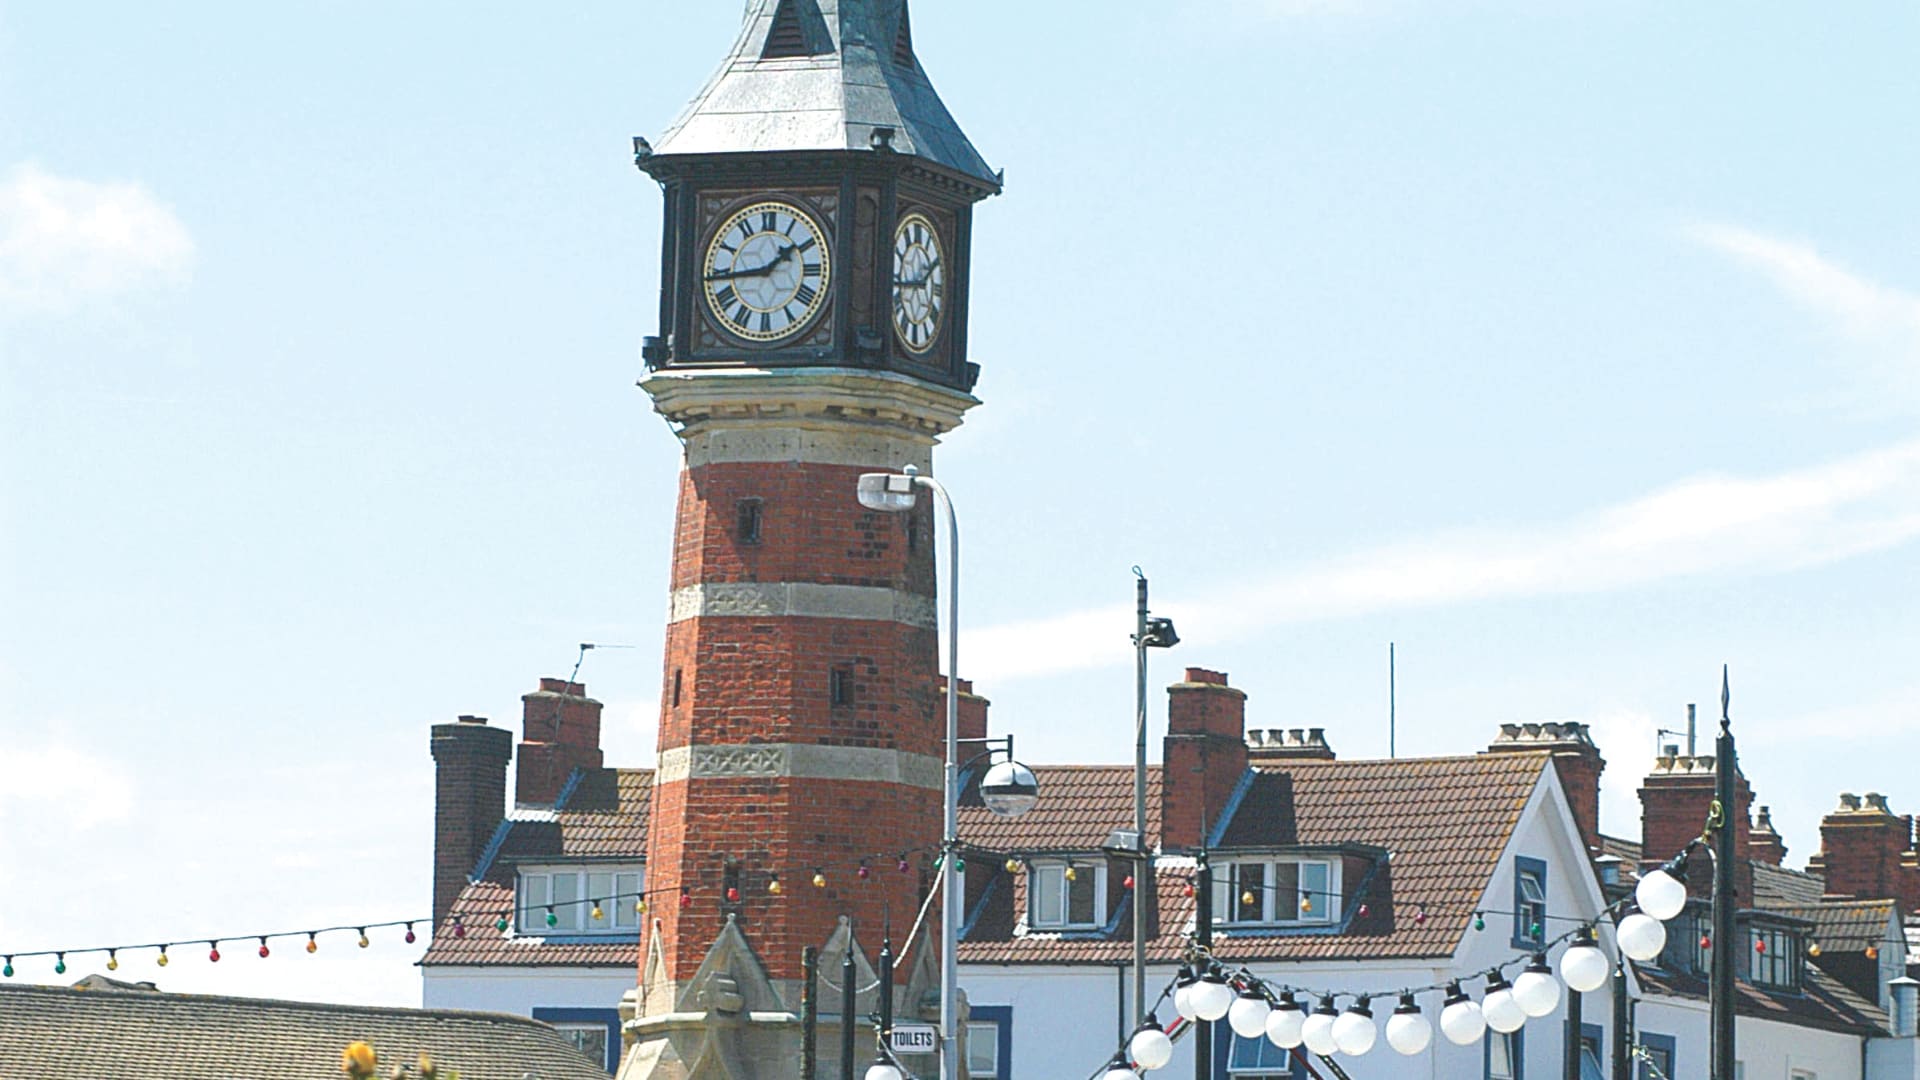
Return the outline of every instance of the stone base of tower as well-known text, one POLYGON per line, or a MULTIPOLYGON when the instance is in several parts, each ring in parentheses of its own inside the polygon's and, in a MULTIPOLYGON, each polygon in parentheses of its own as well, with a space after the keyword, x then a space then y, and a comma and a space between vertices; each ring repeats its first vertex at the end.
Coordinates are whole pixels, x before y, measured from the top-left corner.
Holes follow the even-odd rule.
MULTIPOLYGON (((799 980, 772 980, 735 922, 729 920, 692 978, 676 983, 666 979, 656 950, 643 963, 644 981, 621 1001, 624 1049, 617 1080, 803 1080, 806 1051, 804 989, 799 980)), ((813 1078, 834 1080, 845 1075, 841 1059, 843 997, 841 979, 844 957, 853 948, 856 978, 854 1077, 863 1077, 875 1058, 879 986, 877 974, 843 918, 834 934, 819 950, 813 1078)), ((938 1023, 939 975, 931 930, 913 944, 907 984, 891 987, 896 1023, 938 1023)), ((935 1055, 904 1055, 899 1059, 910 1075, 937 1076, 940 1068, 935 1055)), ((965 1032, 966 1002, 960 1001, 961 1032, 965 1032)))

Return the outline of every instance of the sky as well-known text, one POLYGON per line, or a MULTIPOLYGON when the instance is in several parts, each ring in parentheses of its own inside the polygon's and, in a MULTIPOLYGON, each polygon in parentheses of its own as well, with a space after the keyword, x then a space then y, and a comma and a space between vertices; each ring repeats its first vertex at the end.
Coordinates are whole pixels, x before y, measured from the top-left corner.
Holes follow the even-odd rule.
MULTIPOLYGON (((1541 0, 1192 0, 1098 5, 920 1, 914 41, 947 105, 1008 186, 977 211, 970 341, 983 403, 936 454, 963 524, 961 665, 1032 763, 1130 759, 1133 565, 1184 640, 1151 658, 1156 748, 1168 684, 1188 665, 1226 671, 1248 694, 1249 727, 1321 727, 1342 757, 1386 755, 1392 642, 1399 754, 1471 753, 1513 721, 1584 720, 1606 752, 1602 826, 1636 836, 1638 782, 1690 701, 1714 718, 1725 663, 1744 770, 1801 866, 1839 792, 1884 791, 1900 813, 1920 810, 1909 766, 1920 746, 1920 66, 1920 10, 1902 2, 1707 4, 1541 0)), ((392 930, 254 957, 252 934, 421 917, 430 908, 431 725, 471 712, 511 726, 540 675, 579 674, 606 707, 609 762, 652 763, 678 443, 638 389, 640 337, 655 332, 660 194, 630 163, 630 135, 658 136, 734 40, 738 3, 154 5, 0 2, 0 952, 237 937, 221 963, 126 953, 117 974, 184 991, 417 1004, 417 953, 392 930)), ((104 958, 21 959, 17 979, 71 982, 104 958)))

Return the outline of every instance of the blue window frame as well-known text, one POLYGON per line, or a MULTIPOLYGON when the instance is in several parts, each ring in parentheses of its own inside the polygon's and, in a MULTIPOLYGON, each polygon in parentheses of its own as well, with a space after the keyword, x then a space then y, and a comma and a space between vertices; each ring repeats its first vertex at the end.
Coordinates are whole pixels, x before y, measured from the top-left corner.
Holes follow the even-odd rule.
POLYGON ((1514 924, 1512 944, 1518 948, 1541 948, 1546 941, 1547 899, 1547 866, 1543 860, 1517 855, 1514 860, 1514 924))
POLYGON ((1502 1034, 1488 1029, 1483 1040, 1483 1074, 1486 1080, 1524 1080, 1524 1042, 1525 1028, 1509 1034, 1502 1034))
POLYGON ((620 1017, 617 1009, 604 1009, 561 1007, 535 1007, 532 1011, 532 1019, 552 1025, 584 1052, 599 1052, 604 1054, 603 1065, 610 1074, 617 1071, 622 1044, 620 1034, 620 1017))
POLYGON ((1638 1044, 1644 1048, 1651 1060, 1639 1058, 1636 1074, 1640 1080, 1675 1080, 1676 1039, 1672 1036, 1649 1033, 1639 1033, 1638 1044))
POLYGON ((1607 1080, 1610 1071, 1601 1063, 1606 1060, 1604 1033, 1600 1025, 1582 1023, 1579 1042, 1581 1047, 1580 1064, 1581 1080, 1607 1080))
POLYGON ((1226 1065, 1226 1075, 1233 1080, 1270 1080, 1274 1077, 1294 1077, 1294 1060, 1290 1051, 1277 1046, 1263 1036, 1255 1038, 1244 1038, 1226 1029, 1231 1038, 1226 1065))
POLYGON ((969 1075, 977 1080, 1008 1080, 1013 1074, 1011 1067, 1012 1033, 1012 1007, 999 1005, 974 1005, 969 1009, 968 1032, 969 1075), (992 1056, 988 1058, 985 1047, 975 1045, 972 1040, 988 1033, 986 1029, 988 1025, 994 1026, 992 1056), (975 1065, 986 1066, 991 1062, 991 1071, 976 1070, 975 1065))

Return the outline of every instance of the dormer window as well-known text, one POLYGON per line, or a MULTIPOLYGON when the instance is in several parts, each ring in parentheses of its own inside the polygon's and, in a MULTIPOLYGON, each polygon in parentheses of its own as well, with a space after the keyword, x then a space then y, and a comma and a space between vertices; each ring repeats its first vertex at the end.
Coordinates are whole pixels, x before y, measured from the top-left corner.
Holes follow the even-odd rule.
POLYGON ((1747 936, 1747 951, 1750 958, 1750 981, 1756 985, 1769 989, 1795 993, 1800 992, 1802 955, 1800 936, 1791 929, 1765 925, 1749 925, 1747 936))
POLYGON ((1029 904, 1028 921, 1031 928, 1046 930, 1095 928, 1103 925, 1106 908, 1106 865, 1102 862, 1042 861, 1031 862, 1029 870, 1029 904))
POLYGON ((1225 926, 1285 926, 1323 924, 1337 920, 1340 906, 1339 861, 1328 859, 1284 857, 1280 858, 1241 858, 1214 865, 1213 917, 1216 923, 1225 926))
POLYGON ((517 930, 524 934, 589 934, 636 935, 640 923, 635 904, 643 887, 644 873, 640 867, 597 866, 576 868, 558 867, 525 868, 519 872, 516 892, 517 930))

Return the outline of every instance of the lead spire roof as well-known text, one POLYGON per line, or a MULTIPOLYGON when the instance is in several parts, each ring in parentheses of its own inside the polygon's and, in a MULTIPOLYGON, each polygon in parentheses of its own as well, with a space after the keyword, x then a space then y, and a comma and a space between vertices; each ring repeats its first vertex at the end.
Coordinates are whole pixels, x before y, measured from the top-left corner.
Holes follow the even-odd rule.
POLYGON ((933 89, 913 50, 907 0, 747 0, 742 32, 728 57, 653 148, 658 155, 684 155, 819 150, 869 150, 875 128, 893 128, 891 148, 962 174, 996 191, 998 178, 968 140, 933 89))

